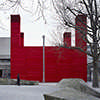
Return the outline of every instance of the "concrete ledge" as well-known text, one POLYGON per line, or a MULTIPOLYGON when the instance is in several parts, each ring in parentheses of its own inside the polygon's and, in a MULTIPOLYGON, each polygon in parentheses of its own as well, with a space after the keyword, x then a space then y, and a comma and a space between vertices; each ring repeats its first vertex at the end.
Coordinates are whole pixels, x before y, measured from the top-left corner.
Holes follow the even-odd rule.
POLYGON ((58 87, 63 88, 69 87, 81 92, 85 92, 84 93, 92 95, 96 97, 100 98, 100 92, 99 92, 88 86, 85 82, 86 81, 84 81, 81 79, 62 79, 57 85, 58 87))
POLYGON ((44 95, 45 100, 66 100, 66 99, 53 96, 48 95, 44 95))
POLYGON ((100 100, 100 99, 88 94, 83 93, 71 88, 64 88, 66 89, 62 89, 58 91, 56 91, 50 94, 45 94, 44 96, 45 100, 100 100))
POLYGON ((57 85, 58 89, 59 88, 61 89, 58 91, 52 92, 54 93, 46 94, 44 96, 45 100, 100 100, 100 93, 93 89, 88 86, 83 80, 79 79, 64 79, 60 81, 57 85))
MULTIPOLYGON (((16 85, 17 81, 16 79, 5 79, 7 78, 3 79, 5 78, 0 78, 0 85, 16 85)), ((20 85, 38 85, 40 83, 37 81, 32 81, 24 80, 20 80, 20 85)))

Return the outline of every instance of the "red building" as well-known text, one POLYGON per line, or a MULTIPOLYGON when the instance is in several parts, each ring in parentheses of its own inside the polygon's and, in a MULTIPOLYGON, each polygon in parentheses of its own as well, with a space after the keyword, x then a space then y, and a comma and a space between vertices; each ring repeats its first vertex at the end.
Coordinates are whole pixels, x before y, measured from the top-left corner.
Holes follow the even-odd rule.
MULTIPOLYGON (((42 46, 36 47, 30 47, 24 46, 24 33, 21 33, 20 30, 20 16, 18 15, 11 15, 11 78, 16 78, 18 73, 20 74, 21 79, 28 80, 40 81, 41 83, 43 80, 43 48, 42 46)), ((69 49, 56 47, 51 46, 51 47, 46 46, 45 49, 45 81, 48 82, 55 82, 59 81, 64 78, 80 78, 86 81, 87 81, 87 58, 86 54, 83 53, 78 50, 73 49, 69 49)), ((64 44, 70 46, 71 46, 71 33, 65 33, 64 36, 64 44)), ((79 42, 78 37, 82 34, 76 31, 76 46, 77 46, 79 42)), ((80 15, 76 17, 81 17, 79 18, 84 19, 84 23, 86 23, 86 18, 84 15, 80 15)), ((79 23, 77 19, 76 22, 76 26, 80 24, 79 23)), ((86 43, 82 42, 81 46, 82 45, 86 46, 86 43)), ((84 24, 83 27, 85 27, 84 24)))

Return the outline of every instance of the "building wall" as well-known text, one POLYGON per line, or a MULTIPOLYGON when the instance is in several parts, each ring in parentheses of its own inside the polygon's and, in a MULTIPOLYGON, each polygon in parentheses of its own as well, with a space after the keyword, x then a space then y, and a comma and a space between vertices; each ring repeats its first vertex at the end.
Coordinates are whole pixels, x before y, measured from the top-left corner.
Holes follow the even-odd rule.
POLYGON ((0 37, 0 78, 10 78, 10 38, 6 37, 0 37))
MULTIPOLYGON (((43 78, 43 48, 42 46, 38 47, 24 47, 23 43, 24 37, 20 31, 20 16, 18 15, 12 15, 11 18, 11 78, 17 78, 17 74, 19 73, 20 74, 20 78, 26 80, 31 80, 38 81, 42 82, 43 78)), ((53 46, 49 47, 45 47, 45 81, 48 82, 55 82, 59 81, 64 78, 80 78, 86 81, 87 81, 87 58, 86 54, 83 53, 77 50, 73 49, 68 49, 56 47, 52 47, 53 46)))
POLYGON ((8 37, 0 37, 0 58, 10 58, 10 38, 8 37))
POLYGON ((83 50, 87 50, 87 46, 85 40, 86 42, 86 38, 85 38, 87 35, 87 26, 86 28, 87 23, 87 19, 86 15, 78 15, 75 20, 76 24, 75 37, 76 42, 75 40, 76 47, 79 47, 83 49, 83 50))

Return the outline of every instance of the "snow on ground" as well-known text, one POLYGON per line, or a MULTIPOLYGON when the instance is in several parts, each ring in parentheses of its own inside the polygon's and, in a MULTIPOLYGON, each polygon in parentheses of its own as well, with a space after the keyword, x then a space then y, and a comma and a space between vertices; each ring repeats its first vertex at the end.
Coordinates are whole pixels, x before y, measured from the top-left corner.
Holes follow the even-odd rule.
MULTIPOLYGON (((87 85, 97 91, 100 92, 100 88, 95 88, 92 87, 92 82, 87 82, 87 85)), ((100 83, 99 82, 99 87, 100 87, 100 83)))
MULTIPOLYGON (((8 85, 0 85, 0 100, 44 100, 43 94, 46 94, 51 93, 60 89, 57 87, 56 86, 57 83, 39 83, 39 85, 29 86, 22 86, 8 85)), ((91 82, 86 83, 91 87, 91 82)), ((100 88, 96 89, 96 90, 100 92, 100 88)))
POLYGON ((50 85, 42 83, 41 83, 39 85, 29 86, 22 86, 8 85, 0 85, 0 100, 44 100, 43 94, 48 93, 55 92, 53 91, 59 90, 56 86, 56 84, 50 84, 52 85, 48 84, 50 85))

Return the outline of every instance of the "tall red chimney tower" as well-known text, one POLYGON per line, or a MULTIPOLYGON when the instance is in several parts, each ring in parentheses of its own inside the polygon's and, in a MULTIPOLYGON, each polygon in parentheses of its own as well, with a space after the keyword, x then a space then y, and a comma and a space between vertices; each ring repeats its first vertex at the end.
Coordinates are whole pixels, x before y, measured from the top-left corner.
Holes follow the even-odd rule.
POLYGON ((83 49, 84 50, 86 50, 87 46, 85 40, 84 42, 85 38, 84 38, 87 34, 87 25, 86 27, 87 23, 87 19, 86 15, 78 15, 75 20, 76 24, 75 35, 75 39, 76 47, 79 47, 83 49))
POLYGON ((20 40, 20 16, 18 15, 11 15, 11 48, 15 47, 13 48, 19 48, 20 40), (12 39, 12 37, 13 37, 13 38, 12 39))
POLYGON ((24 47, 24 33, 22 31, 20 34, 20 46, 23 47, 24 47))

